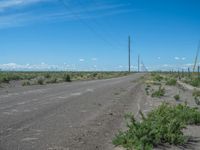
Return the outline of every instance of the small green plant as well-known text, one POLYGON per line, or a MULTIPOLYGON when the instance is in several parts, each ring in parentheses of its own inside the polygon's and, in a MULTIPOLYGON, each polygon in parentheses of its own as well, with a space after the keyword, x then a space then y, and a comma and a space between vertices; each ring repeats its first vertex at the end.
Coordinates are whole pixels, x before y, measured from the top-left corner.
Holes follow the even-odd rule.
POLYGON ((63 78, 65 82, 71 82, 71 78, 69 74, 65 74, 63 78))
POLYGON ((157 91, 153 92, 151 96, 154 97, 159 97, 159 98, 165 95, 165 88, 162 88, 160 85, 159 88, 157 91))
POLYGON ((178 94, 174 96, 174 98, 176 101, 180 100, 180 95, 178 94))
POLYGON ((194 97, 195 101, 196 104, 199 105, 200 105, 200 98, 198 97, 194 97))
POLYGON ((44 78, 42 77, 38 77, 37 82, 37 84, 42 85, 44 84, 44 78))
POLYGON ((158 75, 154 75, 153 78, 154 81, 159 81, 159 82, 164 79, 163 78, 161 75, 157 74, 158 75))
POLYGON ((200 91, 198 90, 194 90, 193 92, 193 96, 196 104, 199 105, 200 105, 200 91))
POLYGON ((47 83, 57 83, 58 81, 59 80, 55 77, 51 77, 48 81, 47 79, 47 83))
POLYGON ((149 95, 149 91, 151 86, 148 84, 145 88, 146 94, 149 95))
POLYGON ((145 117, 145 116, 141 111, 140 113, 142 117, 142 121, 138 122, 134 117, 134 116, 130 114, 126 115, 126 118, 128 118, 128 122, 127 125, 128 129, 124 132, 120 131, 116 136, 113 141, 114 146, 122 146, 128 150, 136 149, 137 150, 149 150, 153 149, 153 147, 157 146, 160 144, 167 143, 177 145, 181 145, 186 143, 187 139, 184 135, 182 130, 189 124, 196 125, 200 123, 200 112, 195 108, 191 108, 185 104, 180 104, 176 106, 173 106, 169 104, 165 103, 153 110, 145 117))
POLYGON ((3 76, 5 77, 2 77, 1 82, 5 83, 9 83, 10 81, 10 80, 7 76, 3 76))
POLYGON ((47 73, 43 76, 48 79, 52 77, 51 76, 50 73, 47 73))
POLYGON ((195 87, 199 87, 200 85, 200 79, 198 78, 194 78, 190 77, 192 78, 187 79, 185 82, 195 87))
POLYGON ((177 80, 173 78, 171 78, 167 80, 166 85, 173 86, 175 86, 177 82, 177 80))
POLYGON ((32 84, 27 80, 25 81, 23 81, 22 86, 30 86, 32 84))

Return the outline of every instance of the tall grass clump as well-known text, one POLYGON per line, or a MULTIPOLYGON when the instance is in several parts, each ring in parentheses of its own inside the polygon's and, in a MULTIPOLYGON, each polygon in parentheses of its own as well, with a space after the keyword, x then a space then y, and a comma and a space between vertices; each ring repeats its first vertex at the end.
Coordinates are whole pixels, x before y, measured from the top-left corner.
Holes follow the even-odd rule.
POLYGON ((173 86, 175 86, 177 82, 177 80, 173 78, 169 78, 171 79, 167 79, 166 85, 173 86))
POLYGON ((64 81, 67 82, 71 82, 71 78, 69 74, 65 74, 63 77, 64 81))
POLYGON ((165 95, 165 88, 163 88, 160 86, 159 85, 159 89, 154 92, 153 92, 151 96, 154 97, 158 97, 159 98, 165 95))
POLYGON ((197 109, 188 107, 186 104, 180 104, 176 106, 173 106, 169 104, 165 103, 164 103, 152 111, 145 117, 143 113, 141 112, 142 119, 140 122, 136 121, 136 120, 133 115, 127 115, 128 121, 127 125, 128 129, 127 130, 123 132, 121 131, 117 134, 112 143, 116 146, 122 146, 127 149, 129 150, 133 149, 140 150, 149 150, 154 149, 152 148, 161 144, 167 143, 175 145, 181 145, 187 143, 187 139, 184 135, 182 130, 189 124, 196 125, 200 123, 200 113, 197 109))
POLYGON ((45 80, 44 77, 38 77, 37 80, 37 84, 42 85, 43 85, 45 80))

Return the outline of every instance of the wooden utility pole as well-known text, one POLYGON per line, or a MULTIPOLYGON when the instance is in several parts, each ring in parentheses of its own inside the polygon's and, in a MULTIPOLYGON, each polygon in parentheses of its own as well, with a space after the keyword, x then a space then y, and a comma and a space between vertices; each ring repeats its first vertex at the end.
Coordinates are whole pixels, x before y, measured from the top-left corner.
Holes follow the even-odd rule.
POLYGON ((138 55, 138 72, 140 72, 140 55, 138 55))
POLYGON ((198 59, 198 57, 200 49, 200 40, 199 42, 196 55, 194 64, 193 69, 193 74, 195 71, 198 59))
POLYGON ((128 62, 129 68, 129 72, 131 72, 131 59, 130 61, 131 57, 130 59, 131 47, 131 37, 129 35, 128 40, 128 62))

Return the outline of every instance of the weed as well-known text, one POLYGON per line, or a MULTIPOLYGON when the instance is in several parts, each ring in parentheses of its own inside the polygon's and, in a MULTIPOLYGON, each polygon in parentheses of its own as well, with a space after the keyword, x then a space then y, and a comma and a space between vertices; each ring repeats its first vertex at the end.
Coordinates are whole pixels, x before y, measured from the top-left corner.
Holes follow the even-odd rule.
POLYGON ((176 101, 180 100, 180 95, 178 94, 174 96, 174 98, 176 101))
POLYGON ((164 79, 163 78, 162 76, 157 74, 158 75, 153 76, 153 80, 155 81, 159 81, 159 82, 164 79))
POLYGON ((63 78, 65 82, 71 82, 71 78, 69 74, 65 74, 63 78))
POLYGON ((145 88, 146 94, 149 95, 149 91, 151 86, 148 84, 145 88))
POLYGON ((195 102, 197 105, 200 105, 200 91, 198 90, 194 90, 192 95, 193 95, 195 102))
POLYGON ((37 84, 42 85, 44 84, 44 77, 38 77, 37 80, 37 84))
POLYGON ((164 96, 165 92, 165 88, 162 88, 160 85, 159 88, 157 91, 153 92, 151 96, 154 97, 159 97, 159 98, 163 96, 164 96))
POLYGON ((32 84, 27 80, 25 81, 23 81, 22 86, 28 86, 32 84))
POLYGON ((142 121, 138 122, 135 120, 134 116, 130 114, 125 116, 127 117, 129 122, 127 124, 128 130, 123 132, 121 131, 117 134, 113 141, 114 146, 118 146, 120 145, 127 149, 132 150, 130 149, 143 150, 149 150, 153 149, 154 146, 158 146, 159 144, 166 143, 177 145, 181 145, 187 142, 187 139, 183 134, 182 128, 183 129, 189 124, 199 124, 200 122, 200 113, 197 109, 188 107, 185 103, 185 105, 180 104, 176 106, 173 106, 169 104, 165 103, 164 103, 152 111, 145 117, 143 113, 141 111, 140 113, 142 117, 142 121))
POLYGON ((47 83, 57 83, 58 81, 59 80, 55 77, 52 77, 45 82, 47 83))
POLYGON ((195 101, 196 104, 199 105, 200 105, 200 98, 198 97, 194 97, 195 101))
POLYGON ((177 80, 172 78, 168 79, 167 80, 166 85, 175 86, 177 82, 177 80))

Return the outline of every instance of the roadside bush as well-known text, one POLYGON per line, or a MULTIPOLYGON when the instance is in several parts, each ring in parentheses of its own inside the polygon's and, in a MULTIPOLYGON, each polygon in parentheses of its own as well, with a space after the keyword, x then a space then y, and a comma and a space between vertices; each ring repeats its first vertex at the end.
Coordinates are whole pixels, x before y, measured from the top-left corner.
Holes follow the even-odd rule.
POLYGON ((38 77, 37 80, 37 84, 42 85, 43 85, 45 80, 44 81, 44 77, 38 77))
POLYGON ((25 81, 23 81, 22 86, 28 86, 32 84, 27 80, 25 81))
POLYGON ((199 87, 200 85, 200 80, 197 78, 193 78, 189 81, 189 85, 190 84, 195 87, 199 87))
POLYGON ((8 77, 4 76, 1 78, 1 82, 4 83, 9 83, 10 81, 10 79, 8 77))
POLYGON ((57 83, 58 81, 59 80, 55 77, 51 77, 51 78, 47 80, 47 83, 57 83))
POLYGON ((174 96, 174 98, 176 101, 180 100, 180 95, 178 94, 174 96))
POLYGON ((193 96, 196 104, 199 105, 200 105, 200 91, 196 90, 193 91, 193 96))
POLYGON ((177 82, 177 80, 172 78, 171 78, 167 80, 166 85, 175 86, 177 82))
POLYGON ((159 81, 159 82, 164 79, 163 78, 162 76, 157 74, 158 75, 154 75, 153 78, 154 81, 159 81))
POLYGON ((153 92, 151 96, 154 97, 159 97, 159 98, 163 96, 164 96, 165 92, 165 88, 162 88, 160 85, 159 88, 157 91, 153 92))
POLYGON ((47 73, 43 76, 48 79, 52 77, 51 76, 50 73, 47 73))
POLYGON ((127 124, 128 130, 123 132, 121 131, 117 134, 112 143, 116 146, 122 146, 127 149, 129 150, 133 149, 140 150, 149 150, 153 149, 154 146, 158 146, 160 144, 167 143, 177 145, 181 145, 186 143, 187 139, 184 135, 182 130, 189 124, 199 124, 200 122, 200 113, 197 109, 188 107, 186 104, 182 105, 182 104, 175 106, 165 103, 164 103, 152 111, 145 117, 143 113, 141 111, 140 113, 142 117, 142 121, 139 122, 135 120, 134 116, 132 115, 128 115, 125 117, 129 119, 127 124))
POLYGON ((71 82, 71 78, 69 74, 65 74, 63 78, 65 82, 71 82))

